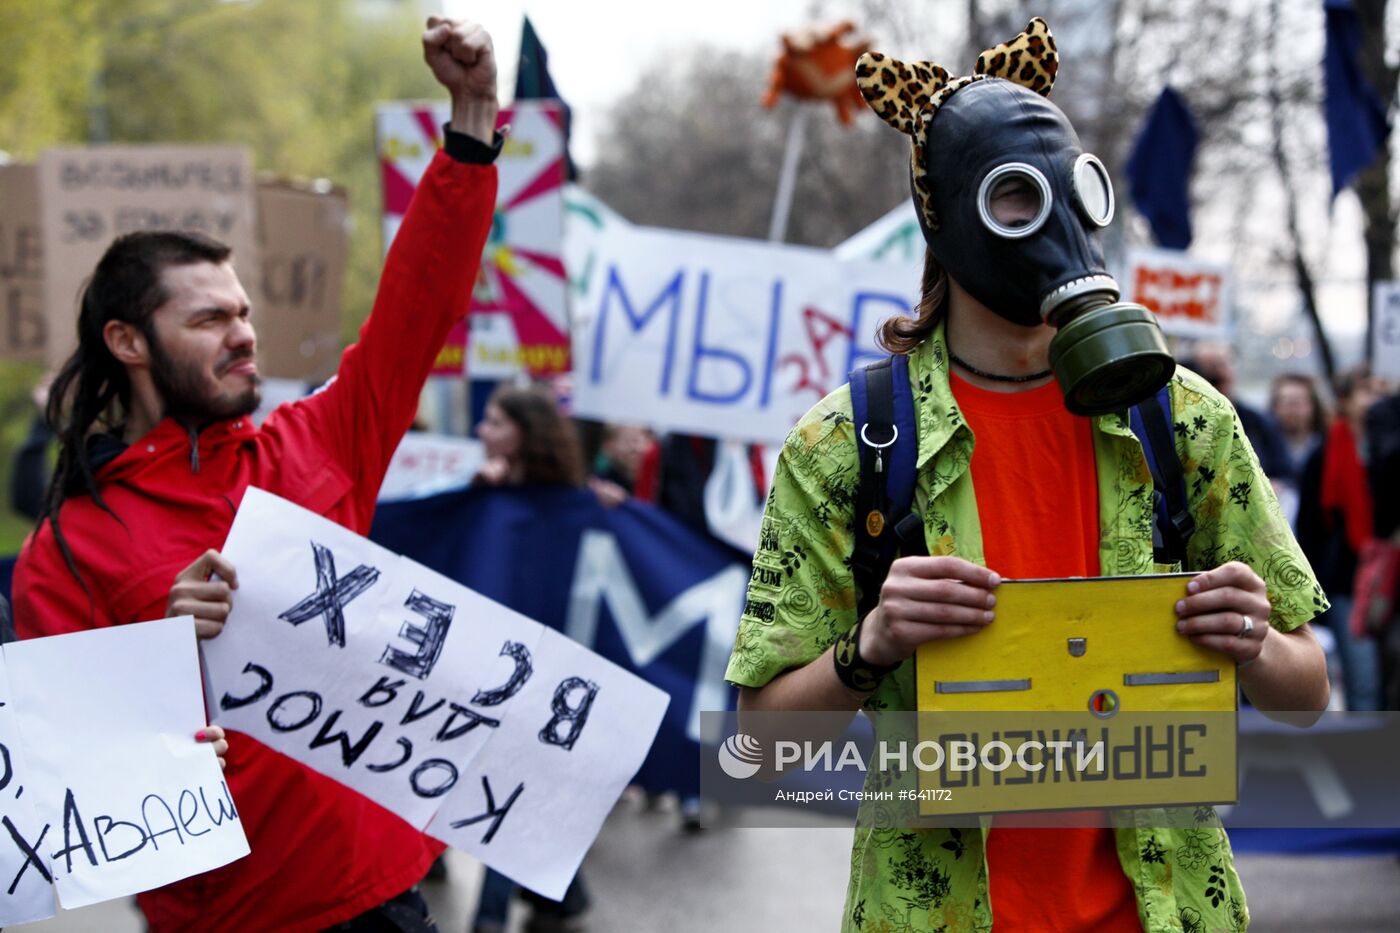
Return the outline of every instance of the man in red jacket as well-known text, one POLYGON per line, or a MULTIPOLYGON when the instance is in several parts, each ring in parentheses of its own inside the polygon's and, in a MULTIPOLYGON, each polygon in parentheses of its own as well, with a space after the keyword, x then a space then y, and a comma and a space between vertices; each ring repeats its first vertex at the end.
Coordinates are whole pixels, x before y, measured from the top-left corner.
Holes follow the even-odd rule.
MULTIPOLYGON (((274 411, 259 429, 249 418, 260 397, 250 305, 224 246, 206 238, 168 233, 136 233, 115 241, 100 261, 81 299, 79 347, 54 382, 49 413, 61 440, 60 460, 42 522, 26 543, 14 575, 15 617, 22 638, 192 613, 200 637, 215 637, 228 617, 237 571, 218 552, 248 485, 267 489, 363 534, 370 526, 376 495, 393 452, 414 416, 422 385, 454 319, 466 309, 496 199, 496 69, 490 38, 478 25, 433 18, 422 39, 427 64, 453 97, 445 144, 424 176, 389 254, 372 314, 325 390, 274 411)), ((443 847, 371 801, 242 735, 228 754, 227 779, 252 849, 250 856, 222 868, 139 896, 152 931, 434 930, 416 886, 443 847)))

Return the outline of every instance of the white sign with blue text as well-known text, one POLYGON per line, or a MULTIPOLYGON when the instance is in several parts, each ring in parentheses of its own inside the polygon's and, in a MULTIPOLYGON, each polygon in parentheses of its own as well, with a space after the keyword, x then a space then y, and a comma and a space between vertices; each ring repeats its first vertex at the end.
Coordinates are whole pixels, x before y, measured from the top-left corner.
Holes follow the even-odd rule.
POLYGON ((75 908, 152 889, 222 866, 250 852, 242 826, 212 748, 194 739, 205 723, 192 618, 183 617, 28 640, 4 646, 0 682, 4 702, 0 706, 0 839, 0 892, 0 923, 8 925, 53 915, 53 888, 64 908, 75 908))
POLYGON ((473 855, 527 887, 559 900, 609 812, 649 751, 669 699, 665 693, 560 634, 279 497, 252 487, 246 493, 222 552, 238 571, 238 585, 225 631, 203 644, 208 702, 214 721, 254 737, 270 747, 360 792, 427 833, 473 855))
POLYGON ((1400 382, 1400 281, 1381 281, 1374 284, 1373 313, 1371 356, 1374 375, 1380 378, 1400 382))
POLYGON ((892 314, 910 314, 917 302, 920 271, 916 264, 837 259, 826 250, 650 228, 613 226, 599 231, 586 291, 575 309, 573 340, 575 414, 602 420, 650 424, 663 430, 779 444, 797 420, 818 400, 848 381, 850 370, 882 356, 874 341, 879 324, 892 314))

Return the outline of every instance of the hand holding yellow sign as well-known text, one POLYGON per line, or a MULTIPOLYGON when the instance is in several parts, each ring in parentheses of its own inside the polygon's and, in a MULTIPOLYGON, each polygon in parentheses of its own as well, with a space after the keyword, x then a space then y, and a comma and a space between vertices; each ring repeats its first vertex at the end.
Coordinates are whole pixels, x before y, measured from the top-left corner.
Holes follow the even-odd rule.
MULTIPOLYGON (((1189 574, 1159 576, 1006 582, 998 589, 997 622, 974 636, 925 644, 916 655, 919 713, 1017 713, 976 719, 980 743, 1024 735, 1030 742, 1051 723, 1062 733, 1082 729, 1089 747, 1102 738, 1105 752, 1075 777, 1047 775, 1035 764, 1055 759, 1054 748, 1016 759, 1009 769, 987 768, 950 780, 948 770, 921 773, 921 788, 957 786, 957 812, 1213 802, 1234 799, 1236 669, 1228 656, 1193 644, 1177 632, 1175 604, 1184 595, 1189 574), (1031 712, 1062 714, 1054 717, 1026 717, 1031 712), (1116 749, 1138 749, 1115 757, 1116 749)), ((920 716, 920 741, 939 741, 964 732, 956 715, 920 716)), ((1065 769, 1074 770, 1081 759, 1076 750, 1066 758, 1065 769)), ((949 806, 934 804, 923 812, 949 812, 949 806)))

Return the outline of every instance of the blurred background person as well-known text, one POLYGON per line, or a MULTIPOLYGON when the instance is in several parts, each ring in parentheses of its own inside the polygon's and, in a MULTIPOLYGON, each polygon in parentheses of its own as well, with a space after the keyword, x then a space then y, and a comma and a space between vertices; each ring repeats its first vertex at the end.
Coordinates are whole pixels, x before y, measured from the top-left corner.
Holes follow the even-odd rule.
POLYGON ((1279 429, 1267 415, 1242 402, 1235 394, 1234 351, 1229 344, 1203 340, 1193 346, 1189 357, 1182 360, 1182 365, 1199 374, 1230 401, 1238 413, 1240 422, 1265 474, 1278 485, 1278 480, 1291 481, 1294 477, 1290 457, 1279 429))
MULTIPOLYGON (((1388 541, 1391 548, 1400 550, 1400 486, 1395 480, 1400 474, 1400 392, 1392 385, 1383 397, 1368 409, 1366 415, 1366 440, 1377 538, 1388 541)), ((1380 594, 1389 601, 1389 613, 1376 613, 1380 633, 1377 637, 1381 657, 1382 679, 1382 709, 1400 710, 1400 581, 1392 577, 1381 584, 1385 591, 1380 594)))
MULTIPOLYGON (((553 393, 543 387, 503 385, 492 393, 476 431, 484 447, 485 460, 473 484, 479 486, 513 487, 555 485, 582 487, 586 478, 579 440, 572 422, 562 413, 553 393)), ((559 903, 522 890, 523 898, 532 905, 526 928, 527 933, 560 933, 583 930, 581 918, 591 902, 581 871, 575 878, 559 903)), ((483 881, 476 914, 471 926, 472 933, 502 933, 506 929, 510 905, 519 887, 511 879, 488 868, 483 881)))
POLYGON ((1281 432, 1285 447, 1295 471, 1300 471, 1313 449, 1321 440, 1327 428, 1328 414, 1315 378, 1310 375, 1298 373, 1285 373, 1274 378, 1270 392, 1270 413, 1281 432))
POLYGON ((1338 374, 1335 391, 1336 409, 1324 439, 1306 460, 1300 477, 1297 538, 1332 606, 1317 622, 1334 636, 1341 656, 1346 707, 1355 711, 1380 709, 1380 661, 1376 643, 1351 631, 1349 622, 1358 556, 1374 536, 1374 501, 1366 468, 1365 415, 1377 398, 1368 369, 1358 366, 1338 374))
POLYGON ((1388 538, 1400 530, 1400 483, 1395 482, 1400 475, 1400 391, 1392 384, 1382 398, 1368 408, 1366 414, 1366 437, 1376 525, 1375 532, 1378 537, 1388 538))
POLYGON ((35 386, 31 394, 35 409, 28 434, 14 456, 11 469, 10 486, 10 503, 13 511, 36 523, 44 512, 44 497, 52 472, 53 457, 52 450, 55 434, 46 416, 49 388, 54 374, 51 370, 35 386))
POLYGON ((1275 481, 1275 487, 1286 516, 1296 527, 1298 504, 1297 481, 1308 458, 1322 439, 1328 423, 1327 411, 1315 379, 1310 375, 1299 373, 1286 373, 1275 377, 1270 387, 1270 413, 1279 429, 1289 461, 1291 480, 1286 482, 1275 481))
POLYGON ((601 443, 593 464, 593 471, 588 481, 590 487, 605 505, 614 506, 633 496, 637 496, 645 501, 651 501, 656 496, 653 489, 638 490, 638 484, 644 462, 657 442, 647 427, 637 425, 608 424, 603 425, 601 443))
POLYGON ((593 477, 613 483, 632 494, 636 494, 638 481, 644 461, 657 442, 649 429, 642 425, 609 423, 604 426, 600 448, 594 463, 593 477))
POLYGON ((541 387, 504 385, 495 391, 486 405, 484 416, 475 429, 484 447, 485 459, 475 484, 492 486, 557 485, 581 486, 586 477, 578 439, 572 424, 561 412, 552 394, 541 387))

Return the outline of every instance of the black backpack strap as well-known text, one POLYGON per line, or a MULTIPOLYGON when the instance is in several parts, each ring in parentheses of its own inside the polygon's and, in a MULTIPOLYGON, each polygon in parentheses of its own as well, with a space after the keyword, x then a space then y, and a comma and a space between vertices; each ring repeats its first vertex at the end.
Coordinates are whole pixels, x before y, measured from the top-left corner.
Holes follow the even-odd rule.
POLYGON ((1194 519, 1189 512, 1184 475, 1175 445, 1171 416, 1170 383, 1135 407, 1130 412, 1131 427, 1142 444, 1153 480, 1154 520, 1153 540, 1155 561, 1159 563, 1179 563, 1184 567, 1186 563, 1186 547, 1195 527, 1194 519))
POLYGON ((880 588, 897 554, 926 553, 922 519, 910 511, 914 493, 917 452, 916 424, 906 358, 898 355, 877 361, 852 373, 850 382, 860 473, 855 501, 852 569, 860 595, 856 616, 862 619, 878 602, 880 588))

